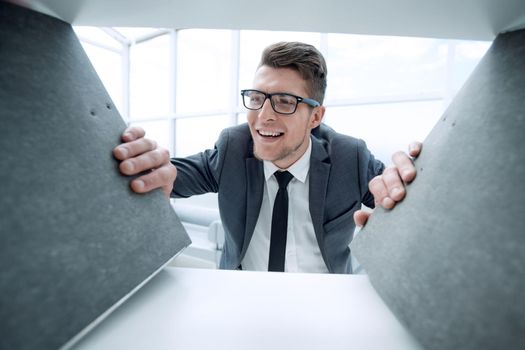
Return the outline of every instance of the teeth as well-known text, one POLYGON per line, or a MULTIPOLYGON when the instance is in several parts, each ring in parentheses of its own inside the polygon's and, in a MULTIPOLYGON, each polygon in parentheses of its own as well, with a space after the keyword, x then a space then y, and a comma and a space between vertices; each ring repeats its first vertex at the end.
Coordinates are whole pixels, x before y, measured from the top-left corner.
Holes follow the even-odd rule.
POLYGON ((283 133, 269 131, 259 130, 259 133, 263 136, 269 136, 274 137, 279 136, 283 133))

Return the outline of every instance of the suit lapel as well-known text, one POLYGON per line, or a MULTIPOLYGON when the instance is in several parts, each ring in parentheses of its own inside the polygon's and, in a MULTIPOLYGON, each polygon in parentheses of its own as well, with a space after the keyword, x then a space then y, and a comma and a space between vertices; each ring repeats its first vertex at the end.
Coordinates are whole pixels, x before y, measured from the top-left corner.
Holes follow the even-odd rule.
MULTIPOLYGON (((324 239, 324 228, 323 230, 325 200, 329 175, 331 166, 329 156, 319 140, 312 136, 312 152, 310 162, 309 199, 309 207, 315 233, 322 255, 327 266, 330 269, 325 250, 324 239)), ((264 176, 263 163, 254 157, 246 158, 245 166, 247 181, 247 196, 246 221, 243 245, 241 252, 241 261, 245 254, 254 232, 262 203, 264 187, 264 176)))
POLYGON ((244 256, 248 247, 250 241, 252 237, 259 214, 262 203, 264 186, 264 174, 262 162, 255 158, 247 158, 246 161, 247 191, 247 196, 246 221, 243 245, 241 252, 241 261, 244 256))
POLYGON ((315 233, 323 258, 329 270, 331 270, 325 249, 324 238, 324 227, 323 229, 325 200, 327 190, 327 186, 331 167, 329 156, 319 140, 312 136, 312 151, 310 163, 309 197, 309 207, 315 233))

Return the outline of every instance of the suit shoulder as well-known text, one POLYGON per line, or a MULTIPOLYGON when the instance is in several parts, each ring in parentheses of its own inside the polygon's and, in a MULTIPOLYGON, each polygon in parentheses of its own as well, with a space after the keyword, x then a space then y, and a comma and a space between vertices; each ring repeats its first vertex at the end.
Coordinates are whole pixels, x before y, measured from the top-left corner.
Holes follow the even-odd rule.
POLYGON ((247 144, 251 142, 251 136, 250 131, 248 126, 245 122, 244 124, 228 127, 222 130, 218 139, 217 146, 225 145, 229 143, 239 144, 239 143, 243 144, 247 144))
POLYGON ((339 150, 347 152, 350 151, 362 151, 367 149, 365 142, 361 139, 350 136, 349 135, 341 134, 337 132, 326 124, 322 124, 317 128, 312 131, 312 135, 323 143, 326 148, 332 151, 337 151, 339 150))
POLYGON ((228 152, 234 153, 249 154, 253 148, 253 144, 251 134, 248 126, 245 122, 244 124, 226 128, 220 133, 219 139, 216 145, 219 150, 228 148, 228 152))
POLYGON ((251 140, 251 136, 249 128, 247 123, 243 123, 245 124, 242 124, 226 128, 221 132, 220 139, 226 138, 240 142, 242 142, 242 141, 246 142, 251 140))

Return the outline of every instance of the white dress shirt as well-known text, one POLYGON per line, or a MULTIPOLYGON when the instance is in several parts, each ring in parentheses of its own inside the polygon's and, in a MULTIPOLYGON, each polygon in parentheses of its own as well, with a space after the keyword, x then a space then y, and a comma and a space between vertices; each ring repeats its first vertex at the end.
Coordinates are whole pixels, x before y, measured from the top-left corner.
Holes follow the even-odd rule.
MULTIPOLYGON (((289 168, 287 169, 294 177, 287 186, 289 201, 285 268, 285 272, 310 272, 327 273, 328 269, 325 264, 316 238, 309 208, 309 173, 311 149, 311 139, 304 155, 289 168)), ((273 206, 278 189, 278 184, 273 172, 280 169, 270 161, 264 161, 264 167, 265 183, 262 204, 253 235, 242 263, 242 270, 268 271, 269 252, 273 206)))

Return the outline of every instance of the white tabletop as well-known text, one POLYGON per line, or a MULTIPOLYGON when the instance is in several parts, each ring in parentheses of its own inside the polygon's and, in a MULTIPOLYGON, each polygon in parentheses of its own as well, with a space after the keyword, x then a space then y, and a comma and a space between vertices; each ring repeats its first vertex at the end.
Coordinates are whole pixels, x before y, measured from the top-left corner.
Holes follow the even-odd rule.
POLYGON ((374 290, 366 275, 301 274, 211 270, 167 267, 163 270, 77 344, 74 349, 294 349, 420 349, 412 337, 400 324, 374 290))

